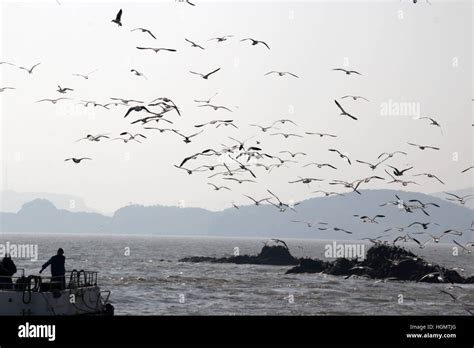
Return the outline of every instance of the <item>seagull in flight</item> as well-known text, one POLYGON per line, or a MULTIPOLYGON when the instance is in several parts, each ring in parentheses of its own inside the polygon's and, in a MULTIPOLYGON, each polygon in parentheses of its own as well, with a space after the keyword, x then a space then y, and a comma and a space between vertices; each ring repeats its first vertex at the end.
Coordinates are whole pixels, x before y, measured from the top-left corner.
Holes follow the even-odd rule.
POLYGON ((215 94, 206 100, 194 100, 194 102, 199 103, 201 103, 210 104, 212 99, 219 93, 215 93, 215 94))
POLYGON ((333 227, 334 232, 335 231, 339 231, 343 232, 347 234, 352 234, 353 232, 340 228, 336 227, 333 227))
POLYGON ((120 9, 116 16, 117 17, 110 22, 116 23, 118 26, 122 26, 121 18, 122 14, 122 9, 120 9))
POLYGON ((87 74, 83 75, 84 74, 71 74, 74 76, 78 76, 83 78, 87 80, 88 80, 90 75, 95 72, 99 70, 97 69, 96 69, 92 71, 87 74))
POLYGON ((12 90, 17 88, 11 87, 0 87, 0 93, 5 91, 6 90, 10 90, 8 89, 12 90))
POLYGON ((443 232, 442 231, 441 235, 437 236, 430 235, 435 243, 439 243, 442 237, 446 236, 448 234, 453 234, 459 236, 463 235, 463 233, 455 230, 448 230, 443 232))
MULTIPOLYGON (((413 4, 417 4, 419 0, 412 0, 413 4)), ((432 6, 431 2, 429 0, 425 0, 426 2, 427 3, 432 6)))
POLYGON ((167 131, 172 131, 172 129, 166 128, 149 127, 148 127, 144 127, 144 129, 151 130, 151 129, 156 130, 157 130, 161 133, 163 133, 167 131))
POLYGON ((461 171, 461 173, 464 173, 474 168, 474 166, 471 166, 461 171))
POLYGON ((330 192, 318 190, 316 191, 311 192, 314 193, 321 193, 326 197, 328 197, 334 195, 344 196, 343 194, 335 192, 330 192))
POLYGON ((136 121, 131 122, 131 124, 135 124, 141 122, 142 124, 143 125, 148 123, 154 121, 157 123, 164 121, 168 123, 173 124, 173 122, 168 120, 164 118, 159 114, 154 114, 154 116, 150 116, 135 120, 136 121))
POLYGON ((60 97, 62 98, 52 99, 42 99, 37 101, 37 102, 41 102, 46 101, 53 103, 51 104, 56 104, 56 103, 61 100, 72 99, 70 98, 60 97))
POLYGON ((272 126, 278 123, 284 124, 288 122, 289 123, 294 124, 292 125, 297 126, 297 124, 291 120, 289 119, 281 119, 279 120, 278 120, 274 122, 273 122, 272 126))
POLYGON ((272 127, 274 126, 270 126, 266 127, 255 124, 250 124, 249 126, 257 127, 261 129, 261 131, 265 133, 266 132, 270 129, 274 129, 278 130, 279 129, 272 127))
POLYGON ((65 87, 67 88, 62 88, 59 84, 58 86, 58 90, 56 91, 62 94, 68 93, 66 92, 68 91, 74 91, 73 89, 69 88, 65 87))
POLYGON ((307 155, 306 153, 302 152, 297 152, 293 153, 290 151, 281 151, 278 153, 286 153, 290 154, 291 157, 294 158, 298 155, 302 155, 303 156, 307 155))
POLYGON ((150 30, 143 28, 134 28, 136 29, 132 29, 131 32, 139 30, 140 31, 143 33, 147 33, 153 38, 156 40, 156 38, 150 30))
POLYGON ((211 41, 216 40, 218 42, 223 42, 227 40, 229 38, 234 36, 232 35, 224 35, 226 36, 212 38, 207 41, 211 41))
POLYGON ((263 41, 257 40, 250 38, 246 38, 239 41, 242 41, 240 42, 247 41, 251 41, 252 46, 254 46, 258 44, 262 44, 268 48, 270 51, 270 48, 267 43, 266 43, 263 41))
POLYGON ((216 69, 206 74, 202 74, 197 72, 191 71, 190 72, 190 73, 198 75, 202 77, 202 78, 207 80, 209 77, 211 75, 219 71, 220 69, 221 71, 221 68, 217 68, 219 69, 216 69))
POLYGON ((326 136, 331 137, 337 137, 337 135, 335 135, 327 133, 311 132, 305 132, 305 134, 310 135, 317 135, 322 138, 322 137, 326 136))
POLYGON ((135 69, 132 69, 129 71, 133 73, 137 76, 141 76, 146 79, 148 78, 142 73, 141 73, 135 69))
POLYGON ((141 101, 130 99, 114 98, 109 98, 112 100, 120 101, 124 104, 127 105, 132 102, 135 103, 143 103, 143 101, 141 101))
POLYGON ((241 184, 245 182, 250 182, 255 183, 255 181, 250 179, 241 179, 235 178, 231 177, 233 178, 223 178, 223 180, 229 180, 236 181, 240 184, 241 184))
POLYGON ((361 96, 349 95, 345 95, 347 96, 343 96, 341 99, 351 98, 355 101, 359 100, 357 99, 362 99, 368 102, 370 101, 366 98, 361 96))
POLYGON ((128 135, 129 137, 128 141, 132 140, 139 141, 135 138, 140 137, 145 139, 148 138, 144 135, 139 133, 134 134, 127 132, 124 132, 120 133, 121 136, 128 135))
POLYGON ((87 134, 84 138, 79 139, 75 142, 78 142, 82 140, 87 140, 92 141, 99 142, 101 138, 105 138, 109 139, 110 137, 104 134, 100 134, 95 136, 91 134, 87 134))
POLYGON ((410 224, 405 228, 408 228, 412 226, 419 225, 425 230, 427 229, 429 224, 431 223, 429 222, 425 223, 419 222, 414 222, 410 224))
POLYGON ((183 141, 187 144, 191 142, 190 138, 194 137, 202 133, 205 130, 201 130, 200 132, 187 136, 184 135, 178 132, 177 130, 173 129, 171 130, 185 139, 183 141))
POLYGON ((345 72, 346 75, 356 74, 359 75, 363 75, 357 71, 353 70, 348 70, 341 68, 336 68, 331 70, 336 71, 341 71, 345 72))
MULTIPOLYGON (((241 170, 248 171, 252 176, 252 177, 256 178, 255 174, 247 167, 236 159, 232 157, 229 156, 229 158, 236 162, 236 163, 240 165, 239 166, 241 170)), ((226 168, 228 169, 227 166, 226 168)))
POLYGON ((440 124, 435 120, 433 118, 427 117, 422 117, 418 118, 421 120, 422 119, 426 119, 430 121, 430 125, 436 126, 441 128, 440 124))
POLYGON ((346 112, 337 100, 334 100, 335 103, 341 111, 340 115, 343 116, 347 116, 355 120, 359 120, 356 117, 346 112))
POLYGON ((288 245, 282 240, 280 239, 276 239, 274 238, 269 240, 278 244, 282 244, 284 245, 286 249, 289 249, 288 245))
POLYGON ((180 110, 174 102, 174 101, 169 98, 165 97, 158 97, 151 101, 148 106, 159 106, 164 110, 162 111, 167 112, 173 109, 177 112, 180 117, 181 115, 180 110))
POLYGON ((446 200, 452 201, 456 201, 463 205, 467 202, 466 201, 472 198, 474 198, 474 194, 471 194, 463 196, 459 196, 455 194, 447 192, 444 193, 451 196, 454 198, 446 198, 446 200))
POLYGON ((29 69, 24 67, 18 67, 19 69, 27 71, 30 74, 32 74, 34 69, 36 69, 34 68, 41 64, 41 63, 41 62, 34 65, 29 69))
POLYGON ((405 168, 407 169, 400 170, 395 167, 388 165, 387 166, 393 169, 393 174, 396 176, 402 176, 404 173, 405 172, 413 168, 414 167, 405 168))
POLYGON ((323 179, 311 178, 305 178, 299 177, 300 179, 294 181, 290 181, 287 183, 296 183, 300 182, 304 184, 309 184, 313 181, 323 181, 323 179))
MULTIPOLYGON (((269 203, 274 205, 275 206, 280 209, 281 212, 284 212, 289 206, 289 205, 284 203, 272 192, 268 189, 267 188, 267 192, 271 194, 278 202, 278 204, 273 204, 272 202, 268 201, 269 203)), ((294 210, 293 207, 292 209, 294 210)))
POLYGON ((435 175, 430 173, 419 173, 421 174, 416 174, 412 176, 425 176, 429 178, 434 178, 440 182, 442 184, 446 184, 435 175))
POLYGON ((142 50, 152 50, 156 53, 158 53, 160 51, 176 52, 178 50, 174 49, 166 48, 161 48, 145 47, 136 47, 137 49, 142 50))
POLYGON ((337 170, 337 168, 330 164, 326 163, 321 163, 311 162, 313 163, 309 163, 303 166, 303 167, 307 167, 311 165, 315 165, 316 166, 320 169, 324 167, 329 167, 333 169, 337 170))
POLYGON ((436 150, 440 150, 440 148, 431 146, 424 145, 420 145, 408 142, 409 145, 417 147, 421 150, 430 149, 436 150))
POLYGON ((148 110, 145 106, 144 106, 138 105, 140 106, 136 106, 130 107, 124 117, 125 119, 131 112, 136 111, 134 112, 146 111, 148 113, 152 114, 156 116, 159 116, 159 114, 157 114, 148 110))
POLYGON ((285 138, 287 139, 288 138, 292 136, 294 137, 298 137, 302 138, 302 136, 297 134, 291 133, 284 133, 278 132, 280 133, 275 133, 269 134, 273 136, 277 135, 281 135, 285 138))
MULTIPOLYGON (((176 166, 176 168, 184 170, 190 175, 194 172, 198 172, 201 170, 193 169, 193 170, 178 166, 174 165, 175 168, 176 166)), ((203 171, 202 169, 201 171, 203 171)))
POLYGON ((419 185, 419 184, 413 181, 405 181, 397 179, 391 174, 386 170, 385 171, 392 179, 392 181, 388 182, 389 184, 392 183, 401 183, 403 187, 404 186, 407 186, 409 184, 414 184, 419 185))
POLYGON ((389 153, 385 152, 381 153, 377 158, 378 159, 383 156, 387 156, 387 160, 388 158, 392 158, 395 154, 400 154, 407 155, 407 153, 402 151, 397 151, 389 153))
POLYGON ((85 157, 80 158, 76 158, 72 157, 74 158, 68 158, 63 161, 67 161, 71 160, 75 163, 77 164, 81 162, 83 160, 92 160, 91 158, 85 157))
POLYGON ((364 180, 357 180, 351 183, 345 181, 339 180, 333 180, 333 182, 328 183, 331 185, 342 185, 346 188, 350 188, 355 192, 360 195, 362 194, 357 190, 363 181, 364 180))
POLYGON ((453 238, 453 241, 455 244, 459 246, 468 253, 472 253, 472 250, 471 250, 466 247, 473 246, 474 246, 474 243, 472 242, 467 243, 465 246, 464 246, 455 240, 453 238))
MULTIPOLYGON (((407 234, 407 238, 408 238, 418 244, 419 248, 422 249, 426 246, 426 244, 432 239, 429 239, 424 242, 423 243, 407 234)), ((426 277, 429 277, 430 275, 429 273, 428 275, 426 275, 420 279, 420 281, 426 277)), ((436 274, 440 274, 437 272, 433 273, 430 274, 432 275, 436 274)))
POLYGON ((249 140, 253 138, 254 137, 247 138, 247 139, 243 141, 238 141, 240 140, 231 137, 227 137, 230 139, 238 143, 239 143, 238 149, 241 150, 245 149, 244 148, 244 144, 249 140))
POLYGON ((244 196, 252 200, 255 204, 257 206, 261 205, 260 203, 264 201, 266 201, 271 198, 266 198, 258 200, 255 199, 249 196, 244 194, 244 196))
POLYGON ((137 143, 141 143, 138 139, 134 138, 128 138, 130 139, 125 138, 117 137, 119 138, 115 138, 111 140, 121 140, 125 143, 129 143, 128 142, 133 140, 134 141, 139 142, 137 143))
POLYGON ((219 191, 221 189, 225 189, 229 190, 231 189, 225 186, 217 186, 211 183, 208 183, 208 185, 213 186, 215 191, 219 191))
POLYGON ((359 160, 356 160, 356 162, 363 164, 369 165, 370 169, 375 170, 377 167, 379 165, 388 159, 389 158, 386 158, 380 161, 375 164, 374 164, 367 162, 359 160))
POLYGON ((207 149, 203 151, 202 151, 191 156, 187 157, 184 159, 183 160, 179 166, 180 167, 184 165, 187 161, 197 159, 198 156, 207 156, 216 155, 220 154, 216 151, 212 149, 207 149))
POLYGON ((276 74, 281 77, 287 75, 294 76, 292 77, 298 78, 300 77, 295 74, 290 72, 273 71, 270 71, 263 75, 265 76, 273 74, 276 74))
POLYGON ((211 125, 218 124, 216 127, 216 128, 223 124, 226 125, 231 125, 237 128, 232 122, 234 121, 232 120, 213 120, 211 121, 206 123, 195 125, 194 127, 198 128, 203 127, 207 125, 211 125))
POLYGON ((205 48, 200 45, 199 45, 192 41, 186 38, 185 37, 185 41, 191 44, 191 47, 195 48, 199 48, 203 50, 205 50, 205 48))
POLYGON ((335 152, 339 155, 339 157, 345 160, 351 165, 351 162, 348 156, 345 155, 338 150, 336 149, 328 149, 328 151, 335 152))
POLYGON ((231 112, 233 111, 228 108, 224 106, 218 106, 210 104, 201 104, 203 105, 198 105, 198 107, 210 107, 214 109, 216 111, 220 109, 222 109, 226 110, 230 112, 231 112))
POLYGON ((355 214, 354 217, 359 217, 362 222, 367 223, 373 223, 377 224, 379 223, 375 220, 378 218, 382 218, 386 216, 384 215, 379 215, 381 214, 376 215, 372 218, 366 215, 362 216, 355 214))

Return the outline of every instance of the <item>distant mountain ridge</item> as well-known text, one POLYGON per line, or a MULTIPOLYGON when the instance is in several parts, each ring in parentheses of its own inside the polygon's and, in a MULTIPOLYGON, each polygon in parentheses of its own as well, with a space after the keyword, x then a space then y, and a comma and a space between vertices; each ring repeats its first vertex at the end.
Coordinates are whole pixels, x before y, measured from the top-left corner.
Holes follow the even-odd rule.
POLYGON ((19 192, 11 190, 2 190, 0 193, 0 212, 18 212, 24 204, 36 199, 46 199, 53 203, 58 208, 78 212, 97 212, 85 204, 82 198, 74 195, 43 192, 19 192))
MULTIPOLYGON (((296 208, 297 212, 289 210, 283 213, 271 205, 253 206, 242 206, 238 209, 232 208, 214 212, 199 208, 185 208, 156 205, 152 206, 131 205, 119 209, 110 217, 96 213, 84 212, 72 212, 62 209, 57 209, 49 200, 37 199, 27 203, 16 213, 0 213, 0 231, 5 232, 101 233, 179 235, 235 236, 308 238, 333 239, 356 239, 386 235, 392 237, 401 234, 396 231, 382 232, 389 227, 404 227, 415 221, 432 223, 425 232, 436 235, 449 228, 465 231, 463 236, 455 238, 460 241, 473 241, 473 232, 468 230, 474 219, 474 211, 462 206, 423 193, 392 190, 363 190, 361 195, 353 193, 337 196, 314 198, 303 201, 296 208), (418 199, 423 202, 435 202, 440 208, 430 206, 426 209, 431 216, 426 216, 418 209, 411 213, 407 213, 393 205, 379 206, 388 201, 396 201, 395 194, 405 201, 409 199, 418 199), (387 217, 377 219, 378 224, 363 223, 353 214, 373 216, 379 213, 387 217), (320 231, 315 226, 326 227, 315 222, 328 222, 328 230, 320 231), (311 221, 316 223, 310 228, 304 223, 296 223, 291 220, 311 221), (349 234, 332 230, 334 226, 353 232, 349 234)), ((422 227, 409 229, 413 232, 422 232, 422 227)), ((430 238, 426 233, 420 239, 430 238)), ((444 241, 452 241, 452 238, 446 237, 444 241)))

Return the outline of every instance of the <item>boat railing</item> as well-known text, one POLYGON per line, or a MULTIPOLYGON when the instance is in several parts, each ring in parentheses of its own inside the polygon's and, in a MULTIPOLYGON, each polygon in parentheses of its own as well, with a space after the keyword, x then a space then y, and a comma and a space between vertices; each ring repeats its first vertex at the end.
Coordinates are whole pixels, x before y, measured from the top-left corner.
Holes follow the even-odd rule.
POLYGON ((23 272, 21 276, 0 276, 0 290, 11 290, 22 291, 26 290, 30 292, 39 292, 57 290, 81 288, 88 287, 92 287, 97 285, 97 271, 77 270, 66 271, 65 276, 61 277, 46 276, 32 275, 25 277, 24 269, 17 269, 23 272))

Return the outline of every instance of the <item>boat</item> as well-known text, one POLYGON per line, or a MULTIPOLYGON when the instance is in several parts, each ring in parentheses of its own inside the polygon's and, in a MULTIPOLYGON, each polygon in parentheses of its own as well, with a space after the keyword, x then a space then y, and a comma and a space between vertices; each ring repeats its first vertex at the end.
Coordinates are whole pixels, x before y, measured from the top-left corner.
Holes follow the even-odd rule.
POLYGON ((1 283, 0 292, 0 316, 67 316, 80 315, 109 316, 114 314, 114 306, 109 302, 110 290, 102 290, 97 283, 97 271, 74 270, 66 272, 64 282, 54 280, 50 277, 32 275, 25 276, 24 270, 18 269, 24 272, 21 277, 8 277, 8 283, 3 279, 1 283))

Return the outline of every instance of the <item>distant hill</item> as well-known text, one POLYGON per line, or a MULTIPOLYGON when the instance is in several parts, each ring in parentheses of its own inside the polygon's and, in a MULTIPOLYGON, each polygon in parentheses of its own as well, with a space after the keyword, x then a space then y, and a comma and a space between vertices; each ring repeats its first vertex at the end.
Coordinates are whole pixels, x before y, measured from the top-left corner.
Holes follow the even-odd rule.
MULTIPOLYGON (((420 193, 391 190, 364 190, 360 196, 353 192, 342 197, 337 196, 307 199, 296 207, 297 212, 289 210, 282 213, 272 206, 243 206, 239 209, 231 208, 218 212, 214 212, 198 208, 184 208, 155 205, 149 206, 132 205, 121 208, 110 217, 95 213, 73 212, 56 208, 50 201, 39 199, 27 203, 16 213, 0 213, 0 230, 4 232, 53 232, 143 234, 233 236, 354 239, 387 235, 391 237, 400 233, 396 231, 382 232, 389 227, 403 227, 415 221, 437 223, 441 226, 431 225, 427 232, 436 235, 449 228, 466 231, 462 237, 456 237, 457 240, 472 240, 473 232, 467 230, 474 219, 474 211, 453 203, 435 197, 420 193), (433 202, 439 204, 440 208, 430 206, 427 210, 430 216, 426 216, 419 209, 409 214, 393 205, 380 207, 384 202, 396 200, 395 194, 405 201, 409 199, 418 199, 424 202, 433 202), (303 223, 295 223, 290 220, 326 222, 330 228, 326 231, 318 231, 315 227, 309 228, 303 223), (373 216, 377 214, 386 215, 376 224, 362 223, 354 214, 373 216), (335 226, 351 231, 351 235, 331 230, 335 226)), ((423 230, 415 227, 409 230, 414 232, 423 230)), ((453 240, 448 237, 446 241, 453 240)))
POLYGON ((59 232, 70 233, 93 232, 97 231, 103 226, 110 224, 110 218, 97 213, 77 212, 72 212, 62 209, 57 209, 50 201, 43 199, 37 199, 24 204, 18 213, 0 213, 0 230, 4 232, 59 232))
POLYGON ((18 212, 24 204, 35 199, 46 199, 53 203, 58 208, 78 212, 94 212, 93 208, 89 208, 84 202, 83 199, 77 196, 64 194, 40 192, 18 192, 10 190, 2 190, 0 193, 0 212, 18 212))

